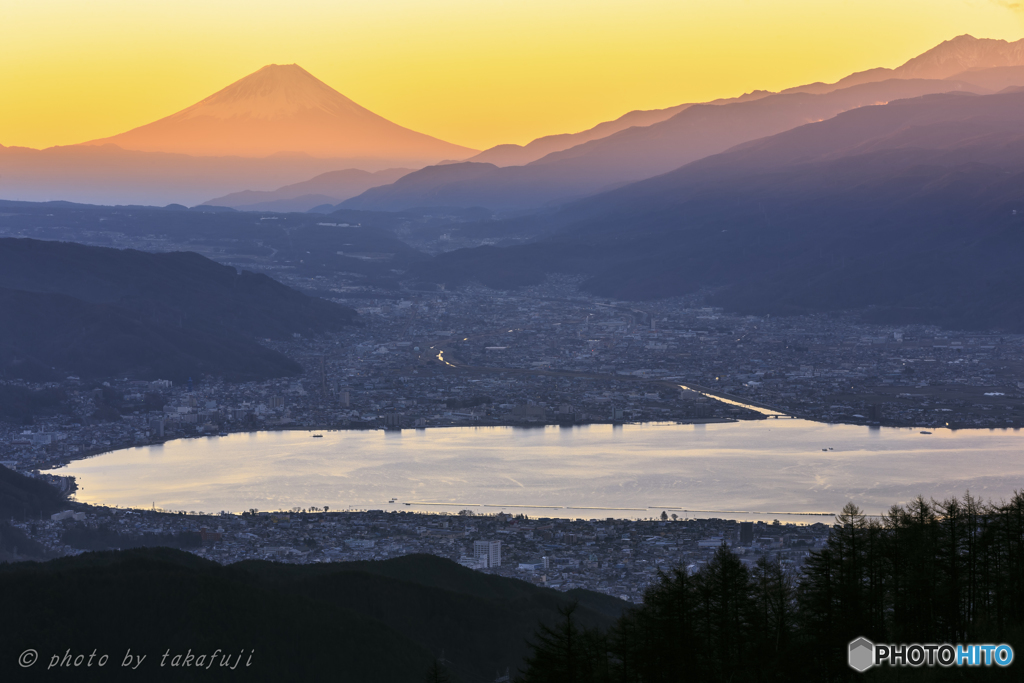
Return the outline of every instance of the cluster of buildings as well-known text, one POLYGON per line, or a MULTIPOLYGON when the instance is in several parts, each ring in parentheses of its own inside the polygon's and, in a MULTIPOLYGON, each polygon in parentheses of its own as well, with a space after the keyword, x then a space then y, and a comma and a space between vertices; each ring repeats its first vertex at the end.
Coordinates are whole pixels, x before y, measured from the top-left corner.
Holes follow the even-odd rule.
POLYGON ((525 580, 562 591, 581 587, 637 602, 660 574, 677 568, 695 573, 724 543, 749 566, 762 556, 779 561, 796 575, 810 552, 823 546, 831 528, 824 524, 802 525, 711 519, 596 520, 536 518, 499 514, 490 516, 425 514, 409 512, 304 510, 211 515, 173 514, 156 511, 77 506, 47 519, 16 523, 25 533, 55 554, 78 554, 83 549, 69 543, 95 538, 130 546, 158 538, 209 559, 226 564, 248 559, 263 559, 291 563, 307 563, 387 559, 419 552, 445 557, 477 570, 525 580))

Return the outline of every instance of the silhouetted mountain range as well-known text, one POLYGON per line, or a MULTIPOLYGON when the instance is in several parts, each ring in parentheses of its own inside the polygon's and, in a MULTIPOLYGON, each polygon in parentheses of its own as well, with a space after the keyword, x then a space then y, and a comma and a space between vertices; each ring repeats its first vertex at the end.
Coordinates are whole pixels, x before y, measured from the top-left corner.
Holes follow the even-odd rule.
MULTIPOLYGON (((963 35, 944 42, 895 69, 878 68, 852 74, 833 84, 819 82, 785 89, 782 93, 798 93, 821 94, 856 85, 895 78, 932 79, 954 78, 963 82, 972 82, 968 70, 998 72, 1003 68, 1019 70, 1024 64, 1024 40, 1011 43, 1001 40, 977 39, 969 35, 963 35)), ((648 126, 665 120, 694 104, 683 104, 659 110, 636 110, 578 133, 551 135, 536 139, 526 145, 503 144, 495 146, 465 160, 469 162, 490 163, 500 167, 525 165, 552 153, 568 149, 589 141, 603 138, 627 128, 648 126)), ((724 104, 762 98, 777 93, 761 90, 757 90, 735 98, 724 98, 703 104, 724 104)), ((986 83, 986 87, 993 92, 1000 90, 1009 83, 996 87, 994 83, 986 83)), ((1024 83, 1019 74, 1013 77, 1013 84, 1024 83)))
POLYGON ((634 127, 549 155, 524 166, 498 168, 492 165, 467 163, 429 167, 408 175, 391 185, 371 189, 341 204, 345 207, 366 210, 398 210, 416 206, 484 206, 494 209, 521 209, 561 203, 619 185, 663 173, 695 160, 724 151, 740 143, 771 135, 811 122, 823 120, 855 108, 938 92, 961 91, 989 92, 983 87, 954 81, 891 79, 879 82, 862 84, 822 94, 793 93, 779 94, 731 104, 690 106, 664 121, 644 127, 634 127))
POLYGON ((857 109, 700 160, 675 171, 590 198, 534 219, 533 231, 550 235, 535 244, 504 249, 486 248, 447 253, 417 267, 426 279, 449 282, 474 278, 500 287, 536 281, 547 272, 575 272, 591 276, 585 287, 602 295, 636 299, 667 296, 711 288, 718 303, 756 314, 874 307, 872 315, 879 320, 934 322, 961 327, 1024 330, 1024 277, 1017 268, 1024 246, 1024 92, 993 95, 940 94, 857 109))
MULTIPOLYGON (((552 153, 561 151, 594 140, 603 138, 628 128, 648 126, 665 120, 695 104, 687 103, 663 109, 631 111, 612 121, 603 122, 589 129, 576 133, 550 135, 536 139, 525 145, 505 144, 495 146, 465 160, 466 162, 489 163, 499 167, 524 165, 537 160, 552 153)), ((710 105, 723 104, 758 99, 773 94, 767 91, 759 90, 734 98, 724 98, 705 103, 710 105)))
POLYGON ((483 206, 496 210, 517 210, 553 206, 668 171, 740 143, 780 132, 810 122, 822 120, 853 108, 932 93, 962 90, 986 95, 1024 84, 1024 40, 1011 43, 963 35, 945 42, 895 69, 879 68, 853 74, 833 84, 814 83, 774 93, 756 91, 745 96, 702 104, 686 104, 662 110, 633 112, 580 133, 540 138, 525 146, 501 145, 467 159, 461 171, 430 166, 403 178, 400 184, 375 188, 342 204, 347 208, 390 211, 427 206, 483 206))
POLYGON ((311 334, 339 328, 353 321, 356 312, 326 301, 306 296, 267 277, 217 264, 195 253, 181 252, 158 254, 25 239, 0 239, 0 309, 3 319, 17 322, 0 329, 0 365, 9 376, 34 376, 51 368, 87 376, 129 375, 149 379, 160 377, 179 380, 202 374, 225 375, 235 378, 280 376, 299 372, 302 368, 285 357, 253 342, 253 337, 287 337, 294 333, 311 334))

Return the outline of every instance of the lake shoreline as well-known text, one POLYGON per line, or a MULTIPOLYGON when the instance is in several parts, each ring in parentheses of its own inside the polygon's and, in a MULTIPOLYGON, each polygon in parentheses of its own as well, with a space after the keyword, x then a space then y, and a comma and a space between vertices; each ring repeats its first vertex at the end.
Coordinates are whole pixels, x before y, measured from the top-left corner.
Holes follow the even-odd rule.
POLYGON ((264 430, 203 439, 181 439, 98 454, 47 474, 78 477, 90 504, 175 509, 290 509, 296 505, 329 504, 332 508, 442 511, 522 512, 532 516, 581 517, 646 517, 665 510, 688 514, 831 516, 849 500, 863 504, 869 515, 884 512, 871 506, 880 500, 905 502, 919 494, 940 499, 968 490, 985 497, 1005 497, 1024 476, 1024 464, 1017 461, 1022 435, 1011 429, 925 431, 906 428, 868 428, 787 419, 691 424, 664 422, 566 426, 487 426, 458 429, 358 430, 264 430), (964 457, 980 466, 964 472, 964 457))

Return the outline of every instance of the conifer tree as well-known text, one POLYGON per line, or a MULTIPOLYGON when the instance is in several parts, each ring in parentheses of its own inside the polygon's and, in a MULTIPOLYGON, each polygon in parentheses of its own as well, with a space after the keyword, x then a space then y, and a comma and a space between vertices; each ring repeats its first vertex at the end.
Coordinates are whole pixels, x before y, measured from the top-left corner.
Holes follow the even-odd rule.
POLYGON ((735 673, 741 668, 748 654, 749 622, 752 605, 748 572, 737 556, 724 543, 718 547, 712 558, 697 576, 697 590, 699 606, 697 612, 699 640, 706 649, 710 680, 735 680, 735 673))
POLYGON ((424 679, 425 683, 451 683, 451 678, 447 669, 441 659, 435 659, 430 666, 424 679))
POLYGON ((577 607, 576 602, 558 609, 562 619, 553 627, 541 624, 535 636, 535 642, 529 643, 533 653, 526 660, 527 668, 518 680, 522 683, 590 683, 584 676, 593 667, 593 663, 587 661, 589 655, 595 654, 589 651, 583 631, 578 625, 574 616, 577 607))

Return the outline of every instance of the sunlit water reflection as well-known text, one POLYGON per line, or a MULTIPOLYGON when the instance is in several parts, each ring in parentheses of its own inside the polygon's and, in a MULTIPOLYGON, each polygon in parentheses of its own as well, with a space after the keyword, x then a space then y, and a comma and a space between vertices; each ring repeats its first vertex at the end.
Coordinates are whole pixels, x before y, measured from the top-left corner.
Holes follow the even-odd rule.
POLYGON ((491 427, 417 430, 322 432, 322 439, 304 431, 244 433, 121 450, 78 461, 53 472, 78 477, 80 501, 97 504, 207 512, 307 508, 443 511, 507 512, 552 517, 653 517, 665 510, 683 517, 718 517, 802 522, 827 521, 850 499, 874 515, 920 494, 939 499, 967 491, 983 499, 1005 499, 1024 486, 1023 438, 1017 430, 932 431, 823 424, 799 420, 766 420, 723 424, 691 425, 663 424, 531 428, 491 427))

